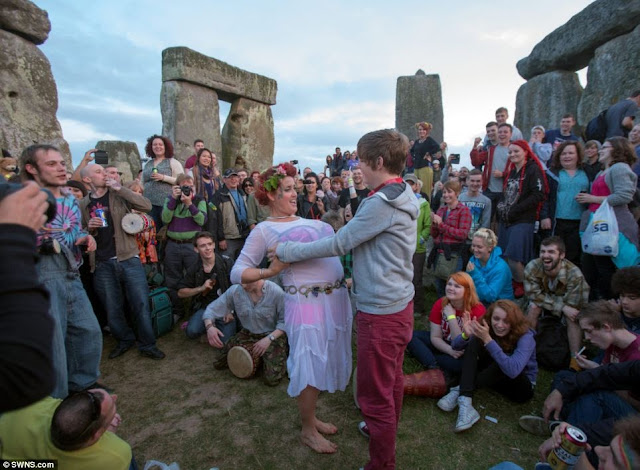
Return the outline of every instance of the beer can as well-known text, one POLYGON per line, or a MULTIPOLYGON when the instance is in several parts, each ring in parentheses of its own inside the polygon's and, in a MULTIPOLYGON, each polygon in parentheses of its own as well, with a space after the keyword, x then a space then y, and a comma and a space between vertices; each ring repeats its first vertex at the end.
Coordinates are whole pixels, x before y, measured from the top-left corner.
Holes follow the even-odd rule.
POLYGON ((578 460, 587 447, 587 438, 585 433, 577 427, 571 426, 567 426, 561 437, 561 442, 560 447, 552 450, 548 456, 547 461, 553 470, 569 470, 573 469, 578 460))
POLYGON ((95 216, 101 219, 102 221, 102 227, 108 227, 108 223, 105 209, 96 209, 95 212, 95 216))
POLYGON ((152 173, 158 173, 158 169, 155 167, 152 168, 152 173))

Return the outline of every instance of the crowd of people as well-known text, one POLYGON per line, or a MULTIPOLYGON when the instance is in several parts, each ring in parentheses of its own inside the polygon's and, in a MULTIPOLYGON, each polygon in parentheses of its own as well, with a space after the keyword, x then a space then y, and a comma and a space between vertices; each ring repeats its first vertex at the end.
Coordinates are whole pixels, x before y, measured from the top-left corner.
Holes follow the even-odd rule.
MULTIPOLYGON (((415 141, 392 129, 363 135, 353 153, 337 148, 320 171, 298 170, 293 161, 258 170, 244 167, 242 158, 226 169, 201 139, 194 142, 194 153, 182 166, 168 137, 152 135, 144 148, 148 159, 135 180, 125 182, 115 165, 94 163, 96 149, 90 149, 72 174, 57 147, 38 143, 22 151, 19 174, 26 187, 0 200, 0 222, 21 227, 22 238, 10 237, 6 242, 32 279, 13 278, 4 288, 8 306, 22 292, 33 292, 33 314, 43 316, 49 339, 10 373, 15 385, 0 388, 7 399, 0 425, 5 456, 73 459, 80 448, 86 465, 110 451, 113 468, 137 468, 129 446, 114 435, 120 421, 108 384, 99 383, 103 334, 112 334, 117 344, 107 355, 113 361, 135 346, 144 358, 163 360, 152 324, 149 273, 158 273, 170 296, 174 321, 189 339, 202 338, 219 351, 214 368, 226 369, 231 348, 243 347, 262 362, 260 376, 271 387, 288 378, 287 394, 295 398, 301 421, 301 442, 319 453, 335 453, 337 426, 315 415, 320 392, 345 391, 352 373, 352 321, 357 325, 357 394, 363 419, 358 428, 369 441, 368 469, 395 468, 396 431, 402 410, 405 350, 425 368, 441 372, 448 389, 436 405, 446 413, 459 408, 454 431, 468 430, 481 418, 471 401, 477 388, 491 387, 516 404, 533 398, 539 366, 557 371, 542 416, 522 416, 521 427, 551 439, 541 445, 541 456, 554 449, 563 420, 584 430, 592 448, 617 439, 613 423, 638 412, 640 361, 640 256, 638 230, 640 125, 632 125, 640 100, 640 90, 623 103, 619 121, 611 121, 605 142, 584 141, 573 133, 574 116, 564 115, 557 130, 534 125, 529 142, 508 120, 508 111, 500 107, 469 153, 473 168, 457 167, 445 144, 430 137, 431 123, 417 122, 415 141), (603 224, 619 226, 615 253, 596 252, 582 242, 602 204, 610 206, 612 217, 603 224), (33 382, 28 368, 37 367, 43 353, 50 359, 41 393, 15 393, 33 382), (29 221, 8 204, 31 198, 29 221), (424 288, 433 283, 438 300, 427 306, 424 288), (414 319, 427 320, 428 330, 414 329, 414 319), (44 194, 57 213, 47 218, 44 194), (35 437, 39 431, 46 446, 29 444, 35 437), (36 261, 28 259, 29 247, 38 251, 36 261)), ((624 450, 637 460, 640 454, 637 442, 624 450)), ((592 464, 600 454, 589 453, 592 464)))

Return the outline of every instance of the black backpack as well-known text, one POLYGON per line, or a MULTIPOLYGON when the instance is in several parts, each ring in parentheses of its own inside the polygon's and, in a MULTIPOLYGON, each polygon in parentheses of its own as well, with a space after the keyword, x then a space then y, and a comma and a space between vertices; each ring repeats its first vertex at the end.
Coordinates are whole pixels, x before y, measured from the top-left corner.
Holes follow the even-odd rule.
POLYGON ((567 328, 562 323, 560 318, 550 315, 546 315, 538 319, 536 339, 536 356, 539 366, 549 370, 554 371, 565 369, 569 366, 571 357, 570 352, 567 335, 567 328))
POLYGON ((608 129, 606 117, 607 111, 606 109, 602 111, 588 123, 585 130, 585 134, 586 140, 596 140, 603 143, 606 137, 607 131, 608 129))

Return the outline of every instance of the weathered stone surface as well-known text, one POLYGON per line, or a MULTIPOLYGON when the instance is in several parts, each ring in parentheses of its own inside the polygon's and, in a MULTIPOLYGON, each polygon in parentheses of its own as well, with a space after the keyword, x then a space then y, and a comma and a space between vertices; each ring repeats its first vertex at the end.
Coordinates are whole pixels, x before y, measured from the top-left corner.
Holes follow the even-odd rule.
POLYGON ((25 147, 34 143, 47 143, 58 146, 70 169, 71 161, 69 147, 63 137, 61 128, 56 116, 58 101, 56 85, 51 70, 50 63, 40 49, 32 43, 14 34, 0 30, 0 146, 7 149, 14 155, 19 155, 25 147))
POLYGON ((141 168, 141 163, 140 154, 136 143, 125 141, 98 141, 95 148, 108 152, 109 161, 109 165, 115 165, 122 174, 121 179, 123 183, 131 181, 136 178, 141 168))
POLYGON ((45 42, 51 29, 51 24, 49 20, 47 12, 39 8, 29 0, 3 0, 0 3, 0 29, 16 34, 36 44, 41 44, 45 42))
POLYGON ((176 158, 183 163, 194 152, 193 147, 194 140, 199 138, 205 142, 205 146, 218 155, 220 155, 222 150, 218 96, 213 90, 186 82, 172 81, 167 81, 162 84, 161 99, 161 108, 163 123, 163 134, 172 141, 176 158))
POLYGON ((437 142, 442 142, 444 133, 443 120, 443 110, 441 84, 439 75, 435 74, 426 75, 421 69, 413 76, 398 76, 396 92, 396 116, 395 125, 396 129, 405 134, 411 140, 417 137, 415 126, 416 122, 427 121, 433 125, 431 135, 437 142))
POLYGON ((517 93, 514 123, 522 131, 525 138, 529 140, 531 128, 535 125, 541 125, 548 129, 559 128, 560 120, 564 114, 571 113, 576 116, 579 101, 583 90, 576 72, 555 71, 534 77, 520 87, 517 93))
POLYGON ((597 49, 594 57, 589 63, 587 73, 587 84, 578 108, 578 119, 584 125, 601 111, 620 100, 628 97, 631 92, 640 88, 640 25, 630 33, 616 38, 608 42, 597 49))
POLYGON ((216 90, 221 99, 230 102, 237 98, 242 97, 263 103, 272 105, 276 104, 277 82, 270 78, 243 70, 216 59, 209 57, 185 47, 175 47, 165 49, 162 54, 162 82, 177 80, 186 81, 216 90))
POLYGON ((528 79, 541 74, 555 70, 577 71, 585 67, 594 55, 596 49, 615 37, 628 33, 640 23, 640 1, 634 0, 596 0, 571 18, 568 22, 556 29, 535 46, 530 55, 517 63, 518 72, 523 78, 528 79))
POLYGON ((238 155, 243 156, 251 170, 263 170, 272 165, 274 149, 274 124, 270 106, 247 99, 241 98, 233 102, 226 122, 222 131, 223 157, 222 168, 230 168, 238 155))

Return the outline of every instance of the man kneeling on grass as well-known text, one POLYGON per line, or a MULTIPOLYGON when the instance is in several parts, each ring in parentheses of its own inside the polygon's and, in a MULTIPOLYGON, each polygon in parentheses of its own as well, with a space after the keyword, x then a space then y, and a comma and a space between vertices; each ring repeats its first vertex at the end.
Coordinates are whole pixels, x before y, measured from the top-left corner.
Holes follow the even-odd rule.
POLYGON ((203 315, 203 319, 209 344, 216 348, 223 348, 221 357, 214 363, 214 367, 219 370, 227 367, 227 353, 235 346, 249 346, 253 348, 253 352, 262 357, 263 380, 267 385, 275 386, 285 377, 288 351, 287 339, 284 330, 284 293, 278 285, 270 281, 263 279, 250 283, 234 285, 207 307, 203 315), (237 312, 237 316, 243 327, 237 334, 232 337, 224 344, 222 339, 224 335, 214 324, 215 319, 222 319, 233 311, 237 312))

